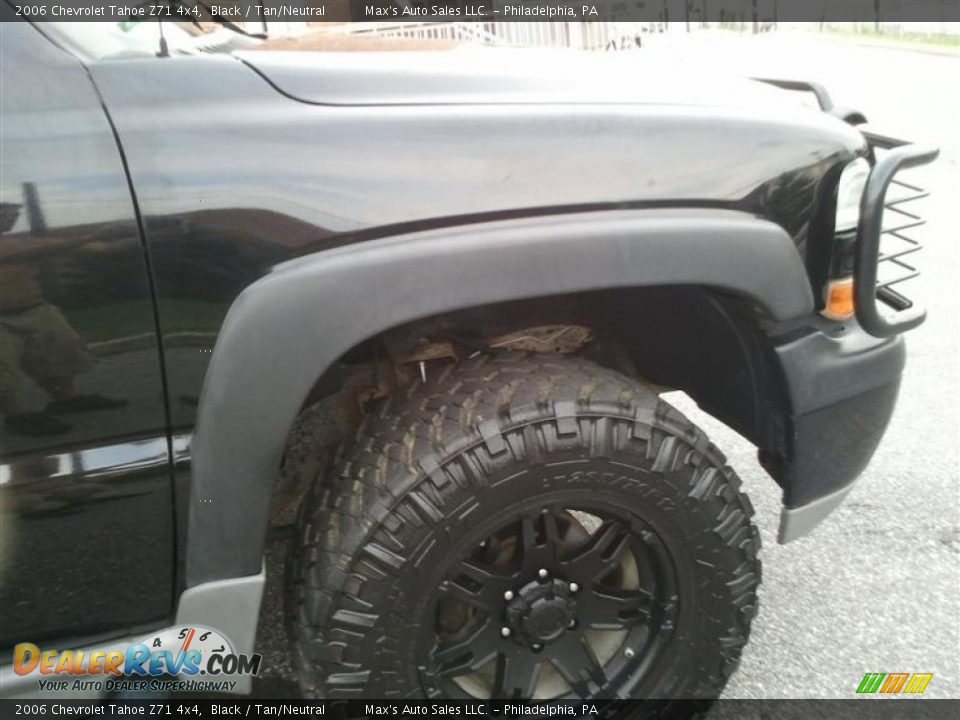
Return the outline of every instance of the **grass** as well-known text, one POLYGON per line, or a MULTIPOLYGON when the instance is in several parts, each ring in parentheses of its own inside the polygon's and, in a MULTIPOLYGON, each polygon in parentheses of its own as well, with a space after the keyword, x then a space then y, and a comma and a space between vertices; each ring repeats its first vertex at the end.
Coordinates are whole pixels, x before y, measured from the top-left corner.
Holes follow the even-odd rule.
POLYGON ((900 43, 912 45, 930 45, 960 49, 960 35, 948 34, 930 34, 910 31, 902 32, 896 32, 888 30, 876 30, 871 28, 858 31, 851 29, 825 26, 823 30, 829 33, 857 39, 876 40, 900 43))
MULTIPOLYGON (((154 328, 151 303, 147 299, 100 306, 75 309, 65 312, 68 322, 89 342, 100 342, 152 332, 154 328)), ((165 299, 161 304, 161 320, 165 334, 188 331, 195 332, 215 332, 220 328, 228 304, 211 303, 187 300, 165 299)))

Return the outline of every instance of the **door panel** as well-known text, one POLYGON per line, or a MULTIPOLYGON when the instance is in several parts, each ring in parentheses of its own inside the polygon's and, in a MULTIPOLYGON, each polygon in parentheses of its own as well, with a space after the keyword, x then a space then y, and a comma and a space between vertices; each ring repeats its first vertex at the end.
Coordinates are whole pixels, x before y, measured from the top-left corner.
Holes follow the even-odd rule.
POLYGON ((148 273, 130 191, 114 136, 96 91, 82 65, 25 22, 4 22, 0 26, 2 184, 0 188, 0 618, 0 663, 16 642, 40 642, 101 635, 168 617, 172 606, 173 540, 172 489, 160 361, 148 273))

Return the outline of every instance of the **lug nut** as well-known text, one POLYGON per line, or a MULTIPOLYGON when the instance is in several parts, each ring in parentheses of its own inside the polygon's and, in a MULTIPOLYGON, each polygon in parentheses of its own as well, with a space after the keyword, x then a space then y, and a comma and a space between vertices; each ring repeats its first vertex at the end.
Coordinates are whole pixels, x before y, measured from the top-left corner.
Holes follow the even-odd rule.
POLYGON ((626 648, 624 652, 624 654, 627 658, 631 658, 635 657, 635 651, 631 648, 626 648))
POLYGON ((568 623, 568 628, 571 629, 575 629, 577 626, 577 621, 575 618, 571 618, 569 622, 568 623))
POLYGON ((514 598, 514 594, 512 590, 508 590, 504 593, 504 597, 503 595, 505 601, 510 601, 514 598))
POLYGON ((543 568, 542 568, 538 570, 538 575, 540 578, 544 578, 548 577, 549 574, 547 569, 543 568))
POLYGON ((501 635, 505 638, 510 636, 511 635, 511 631, 509 627, 505 626, 501 628, 501 635))
POLYGON ((576 593, 579 589, 579 585, 575 582, 571 582, 569 585, 569 589, 572 593, 576 593))
POLYGON ((543 646, 539 644, 533 644, 531 648, 534 652, 538 652, 541 651, 543 646))

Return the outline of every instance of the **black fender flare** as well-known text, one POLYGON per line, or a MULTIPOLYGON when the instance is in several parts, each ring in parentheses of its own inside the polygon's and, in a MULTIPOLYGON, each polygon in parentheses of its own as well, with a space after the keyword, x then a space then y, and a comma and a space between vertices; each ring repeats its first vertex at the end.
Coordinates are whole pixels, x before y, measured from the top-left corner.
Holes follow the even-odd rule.
POLYGON ((775 321, 787 321, 812 313, 815 304, 803 262, 790 236, 779 225, 735 210, 659 209, 583 213, 497 221, 424 231, 349 245, 286 262, 244 290, 231 306, 218 337, 204 381, 192 443, 192 477, 188 515, 185 586, 189 587, 260 573, 271 500, 288 434, 305 397, 321 374, 347 350, 382 331, 422 317, 497 302, 611 288, 663 285, 700 285, 746 297, 775 321))

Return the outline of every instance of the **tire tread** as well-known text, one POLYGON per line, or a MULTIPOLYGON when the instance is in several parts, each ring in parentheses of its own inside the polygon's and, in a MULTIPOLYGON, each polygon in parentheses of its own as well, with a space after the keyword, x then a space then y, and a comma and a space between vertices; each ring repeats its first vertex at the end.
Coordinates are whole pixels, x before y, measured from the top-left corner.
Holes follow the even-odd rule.
POLYGON ((736 667, 757 607, 756 591, 760 581, 759 534, 750 521, 754 509, 725 458, 702 431, 643 384, 585 359, 509 353, 477 356, 389 398, 365 418, 352 440, 343 444, 305 496, 298 525, 297 542, 288 566, 287 595, 289 627, 303 692, 316 697, 369 697, 384 693, 375 676, 353 652, 380 620, 375 608, 363 598, 363 585, 397 571, 405 561, 402 543, 395 535, 406 524, 449 523, 442 504, 447 483, 484 485, 488 468, 506 454, 530 461, 566 439, 588 434, 591 449, 643 443, 654 468, 668 474, 687 473, 686 501, 712 517, 712 531, 729 557, 730 576, 723 589, 736 613, 722 640, 720 666, 694 668, 686 690, 692 696, 716 696, 736 667), (625 418, 633 423, 631 432, 623 432, 625 418))

